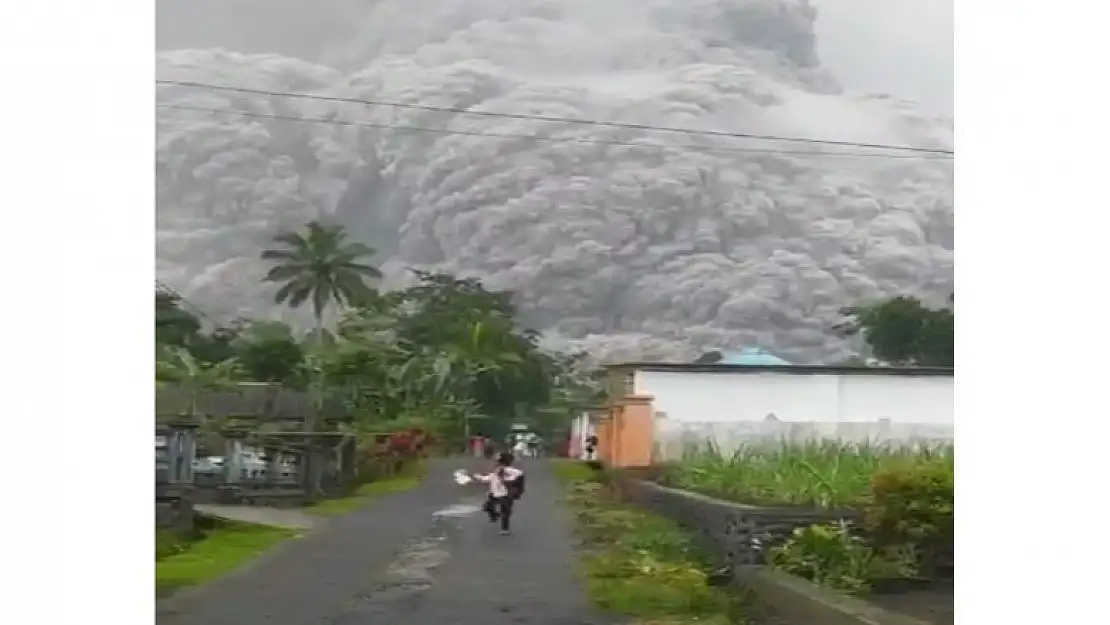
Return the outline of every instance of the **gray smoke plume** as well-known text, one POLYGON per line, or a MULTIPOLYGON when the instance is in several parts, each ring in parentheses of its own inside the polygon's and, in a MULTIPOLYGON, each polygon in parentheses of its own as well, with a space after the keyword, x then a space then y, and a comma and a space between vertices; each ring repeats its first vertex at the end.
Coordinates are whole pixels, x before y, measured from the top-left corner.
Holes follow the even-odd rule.
MULTIPOLYGON (((843 357, 851 348, 828 332, 841 306, 893 294, 945 297, 952 289, 952 161, 852 156, 879 150, 710 137, 160 86, 159 103, 285 117, 353 120, 392 128, 354 127, 162 108, 158 112, 158 275, 215 315, 286 315, 272 305, 258 253, 274 233, 321 215, 347 225, 355 236, 381 250, 380 263, 394 285, 415 265, 480 276, 492 286, 515 290, 528 322, 547 331, 551 342, 575 342, 609 358, 686 357, 710 348, 758 344, 799 362, 843 357), (459 132, 400 130, 398 126, 459 132)), ((233 50, 219 47, 164 49, 158 53, 158 78, 466 109, 849 141, 951 148, 953 123, 893 97, 846 95, 819 63, 813 27, 815 12, 805 0, 384 0, 369 3, 238 0, 210 10, 243 13, 242 28, 224 27, 233 50), (281 28, 267 28, 266 14, 299 11, 305 15, 294 44, 283 48, 281 28)), ((160 48, 191 44, 162 36, 184 5, 163 0, 159 6, 160 48)), ((202 15, 207 2, 184 3, 202 15)))

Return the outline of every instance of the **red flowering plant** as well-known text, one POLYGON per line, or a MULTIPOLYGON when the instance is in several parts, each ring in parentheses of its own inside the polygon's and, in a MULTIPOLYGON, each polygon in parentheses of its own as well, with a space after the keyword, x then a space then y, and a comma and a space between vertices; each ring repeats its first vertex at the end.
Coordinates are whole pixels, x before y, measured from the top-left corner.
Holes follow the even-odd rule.
POLYGON ((392 434, 389 439, 388 449, 391 453, 403 455, 408 455, 412 453, 414 448, 414 437, 412 431, 399 431, 392 434))

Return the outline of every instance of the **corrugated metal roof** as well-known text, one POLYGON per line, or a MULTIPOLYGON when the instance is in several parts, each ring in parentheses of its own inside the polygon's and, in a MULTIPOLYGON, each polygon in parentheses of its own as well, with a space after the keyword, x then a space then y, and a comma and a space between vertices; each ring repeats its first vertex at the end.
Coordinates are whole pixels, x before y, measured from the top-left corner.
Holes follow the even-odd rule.
POLYGON ((780 366, 785 365, 790 365, 791 363, 759 347, 751 347, 738 350, 730 350, 722 351, 722 358, 718 364, 733 365, 748 365, 759 366, 776 365, 780 366))

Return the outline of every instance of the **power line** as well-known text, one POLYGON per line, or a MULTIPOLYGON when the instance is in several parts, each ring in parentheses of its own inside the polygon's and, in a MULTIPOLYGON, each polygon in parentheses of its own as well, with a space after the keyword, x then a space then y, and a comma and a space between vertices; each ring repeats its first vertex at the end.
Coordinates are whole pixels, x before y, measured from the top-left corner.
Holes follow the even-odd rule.
POLYGON ((190 88, 261 95, 390 107, 478 116, 609 127, 627 129, 697 135, 839 146, 904 151, 939 155, 954 156, 953 150, 884 144, 788 137, 719 131, 702 130, 575 118, 479 111, 455 107, 413 104, 301 93, 274 91, 187 81, 165 80, 155 80, 156 84, 177 86, 190 88))
POLYGON ((932 160, 952 160, 952 155, 902 154, 798 151, 794 150, 779 150, 767 148, 752 148, 703 146, 688 144, 671 145, 656 143, 643 143, 569 138, 547 137, 531 135, 468 131, 345 120, 328 117, 316 118, 256 113, 232 110, 163 103, 157 103, 157 107, 161 108, 192 111, 216 114, 225 114, 282 121, 320 123, 344 126, 360 127, 439 134, 531 140, 543 142, 589 144, 631 147, 644 147, 662 149, 680 148, 708 152, 757 153, 780 155, 813 156, 857 157, 932 160))

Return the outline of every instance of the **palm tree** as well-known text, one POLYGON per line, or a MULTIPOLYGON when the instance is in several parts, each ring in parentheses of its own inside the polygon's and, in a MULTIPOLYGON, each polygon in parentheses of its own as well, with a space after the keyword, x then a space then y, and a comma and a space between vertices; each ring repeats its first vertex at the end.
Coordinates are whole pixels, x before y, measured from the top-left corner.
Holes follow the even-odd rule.
POLYGON ((275 301, 297 308, 311 298, 315 322, 315 335, 318 341, 323 337, 323 314, 328 304, 333 301, 340 305, 348 305, 362 299, 371 292, 365 280, 381 278, 381 273, 376 267, 359 261, 365 257, 372 257, 376 252, 373 248, 357 242, 349 242, 344 227, 326 225, 314 220, 306 224, 304 232, 286 232, 275 237, 274 241, 284 245, 284 249, 269 249, 262 252, 261 259, 278 263, 265 277, 264 281, 284 283, 275 295, 275 301))
MULTIPOLYGON (((324 344, 323 313, 328 304, 333 301, 340 305, 347 305, 367 299, 372 292, 364 280, 381 278, 381 273, 376 267, 359 261, 376 253, 374 249, 361 243, 349 242, 345 230, 340 226, 325 225, 316 219, 307 223, 304 232, 288 232, 277 235, 273 240, 284 245, 284 249, 269 249, 262 252, 261 259, 278 263, 265 277, 265 281, 284 283, 275 294, 275 301, 296 308, 308 300, 312 300, 315 323, 314 333, 315 347, 306 357, 316 382, 312 386, 316 408, 323 404, 322 376, 319 361, 324 344)), ((316 415, 312 415, 306 425, 312 430, 316 429, 316 415)))

